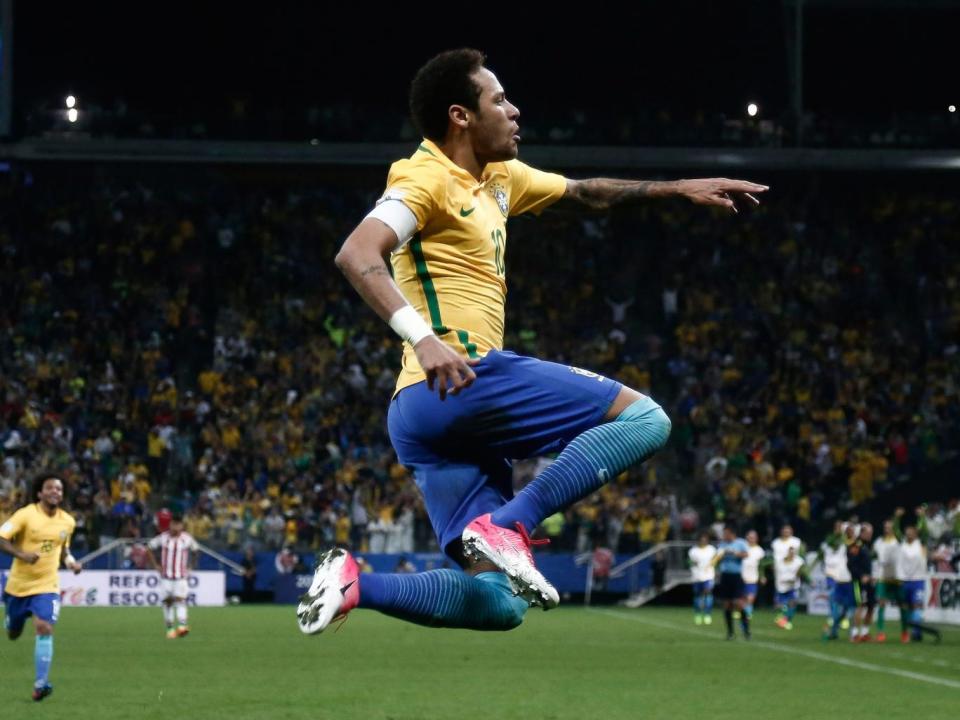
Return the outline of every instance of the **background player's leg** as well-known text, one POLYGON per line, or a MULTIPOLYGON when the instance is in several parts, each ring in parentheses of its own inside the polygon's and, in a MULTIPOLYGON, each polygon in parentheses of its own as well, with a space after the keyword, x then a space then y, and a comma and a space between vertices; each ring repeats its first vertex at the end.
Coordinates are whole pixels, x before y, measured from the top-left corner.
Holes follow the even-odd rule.
MULTIPOLYGON (((574 438, 563 450, 554 462, 524 488, 515 498, 493 513, 491 519, 498 526, 511 529, 518 523, 531 532, 545 518, 587 496, 631 466, 645 460, 666 444, 671 428, 670 420, 659 405, 649 397, 641 397, 629 405, 612 421, 593 427, 574 438)), ((621 395, 635 393, 631 389, 621 388, 621 395)))
POLYGON ((165 627, 168 634, 173 632, 174 628, 174 617, 173 600, 170 596, 164 599, 162 606, 165 627))
POLYGON ((35 677, 34 690, 42 689, 48 685, 49 672, 53 656, 53 630, 50 624, 36 617, 34 619, 36 632, 34 658, 35 664, 35 677))
POLYGON ((174 606, 178 628, 178 632, 181 636, 188 632, 188 612, 186 599, 177 597, 174 601, 174 606))
POLYGON ((527 603, 515 595, 506 577, 500 572, 487 572, 472 576, 456 570, 443 569, 414 574, 362 574, 359 582, 360 598, 358 607, 373 609, 403 620, 432 627, 463 628, 481 630, 507 630, 517 627, 521 622, 527 609, 527 603))

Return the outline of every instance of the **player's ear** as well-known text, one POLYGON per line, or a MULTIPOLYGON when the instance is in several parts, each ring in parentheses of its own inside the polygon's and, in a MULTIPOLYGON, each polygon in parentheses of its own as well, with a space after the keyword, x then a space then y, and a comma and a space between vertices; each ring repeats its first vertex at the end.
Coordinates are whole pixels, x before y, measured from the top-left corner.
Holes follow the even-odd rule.
POLYGON ((448 110, 448 117, 453 126, 465 131, 468 126, 470 121, 469 111, 464 106, 455 104, 450 106, 448 110))

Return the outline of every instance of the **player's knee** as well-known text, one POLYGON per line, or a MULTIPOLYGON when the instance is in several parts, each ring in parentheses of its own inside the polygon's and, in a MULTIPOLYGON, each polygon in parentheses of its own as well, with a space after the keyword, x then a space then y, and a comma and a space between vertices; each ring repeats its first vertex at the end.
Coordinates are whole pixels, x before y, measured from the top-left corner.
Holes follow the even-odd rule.
POLYGON ((650 423, 656 444, 660 448, 666 445, 672 429, 672 423, 669 417, 661 407, 658 406, 651 412, 650 423))
POLYGON ((36 636, 48 636, 52 635, 53 631, 52 626, 48 623, 41 621, 36 621, 35 626, 36 636))
POLYGON ((662 407, 649 397, 644 397, 632 404, 618 416, 618 421, 632 423, 636 423, 637 427, 643 430, 643 445, 649 450, 655 451, 661 449, 666 443, 671 432, 672 424, 662 407))

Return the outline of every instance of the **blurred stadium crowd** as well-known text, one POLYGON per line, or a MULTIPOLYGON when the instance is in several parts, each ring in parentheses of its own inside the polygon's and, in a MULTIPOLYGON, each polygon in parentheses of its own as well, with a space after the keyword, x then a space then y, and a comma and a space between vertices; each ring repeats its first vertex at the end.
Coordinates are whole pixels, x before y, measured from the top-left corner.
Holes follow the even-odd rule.
MULTIPOLYGON (((337 245, 375 199, 380 177, 317 177, 310 183, 243 177, 214 182, 175 174, 133 182, 111 173, 62 168, 7 175, 0 187, 0 520, 22 503, 28 477, 40 467, 62 469, 69 482, 69 504, 78 521, 75 550, 83 553, 113 538, 149 535, 155 510, 164 504, 185 510, 187 528, 200 542, 217 547, 309 550, 339 542, 365 552, 407 552, 432 548, 432 533, 412 480, 396 460, 386 435, 385 412, 399 364, 399 343, 385 325, 362 306, 331 264, 337 245)), ((840 511, 869 515, 872 502, 954 459, 960 443, 960 212, 945 190, 812 181, 778 198, 775 178, 769 202, 758 211, 727 219, 678 204, 641 206, 606 215, 576 216, 556 212, 511 225, 507 348, 599 371, 658 398, 674 420, 669 449, 540 528, 558 550, 585 550, 597 544, 630 553, 669 537, 688 537, 699 525, 734 516, 770 539, 783 521, 808 537, 840 511)), ((955 504, 929 507, 932 543, 960 530, 955 504)), ((518 487, 550 459, 541 457, 516 464, 518 487)))

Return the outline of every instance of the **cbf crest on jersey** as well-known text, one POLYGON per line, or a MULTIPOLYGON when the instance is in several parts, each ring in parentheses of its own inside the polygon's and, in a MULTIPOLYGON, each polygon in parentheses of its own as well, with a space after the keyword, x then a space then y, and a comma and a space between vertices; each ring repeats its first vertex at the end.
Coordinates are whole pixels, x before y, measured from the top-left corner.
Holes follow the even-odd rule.
POLYGON ((501 185, 493 185, 491 188, 491 193, 496 201, 499 208, 504 217, 508 217, 509 208, 506 193, 504 189, 501 185))

